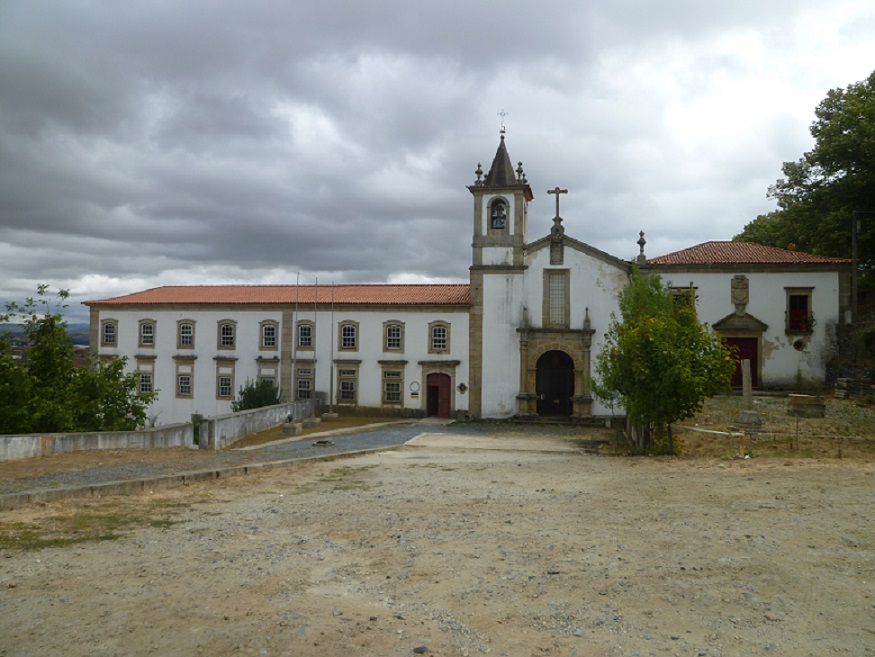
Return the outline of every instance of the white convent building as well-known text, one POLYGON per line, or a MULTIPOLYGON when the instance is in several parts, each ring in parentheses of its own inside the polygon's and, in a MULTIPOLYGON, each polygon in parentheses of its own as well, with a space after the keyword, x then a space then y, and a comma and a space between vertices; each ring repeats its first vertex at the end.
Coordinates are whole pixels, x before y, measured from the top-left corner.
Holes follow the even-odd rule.
MULTIPOLYGON (((502 136, 491 167, 485 176, 479 166, 473 184, 472 259, 469 285, 207 286, 166 286, 119 297, 90 301, 91 351, 103 357, 127 357, 129 367, 139 372, 141 390, 159 392, 150 412, 160 424, 188 421, 193 414, 212 416, 229 412, 238 389, 248 381, 272 379, 286 400, 316 398, 335 407, 396 415, 493 418, 555 416, 579 420, 612 415, 591 393, 593 365, 618 304, 618 294, 629 281, 633 265, 566 235, 559 212, 559 188, 555 188, 555 212, 549 233, 530 242, 527 227, 533 194, 521 164, 514 169, 502 136)), ((849 310, 850 261, 745 243, 710 242, 646 261, 642 240, 637 265, 659 272, 666 282, 680 291, 695 289, 697 314, 750 361, 754 386, 791 386, 799 380, 822 381, 835 341, 835 329, 849 310)))

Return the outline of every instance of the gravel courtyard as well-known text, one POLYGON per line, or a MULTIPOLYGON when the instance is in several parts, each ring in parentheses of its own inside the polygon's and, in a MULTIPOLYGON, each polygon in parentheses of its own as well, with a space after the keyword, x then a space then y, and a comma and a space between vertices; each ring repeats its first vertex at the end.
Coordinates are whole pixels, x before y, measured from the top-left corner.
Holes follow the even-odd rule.
POLYGON ((129 497, 65 501, 3 513, 5 523, 46 528, 72 513, 124 513, 149 506, 171 509, 174 521, 130 530, 119 539, 32 551, 0 550, 0 656, 198 655, 379 656, 427 655, 577 656, 690 655, 697 656, 875 654, 875 464, 836 459, 731 461, 601 457, 584 454, 560 437, 534 445, 472 441, 464 448, 436 434, 395 450, 335 461, 312 462, 259 474, 129 497))

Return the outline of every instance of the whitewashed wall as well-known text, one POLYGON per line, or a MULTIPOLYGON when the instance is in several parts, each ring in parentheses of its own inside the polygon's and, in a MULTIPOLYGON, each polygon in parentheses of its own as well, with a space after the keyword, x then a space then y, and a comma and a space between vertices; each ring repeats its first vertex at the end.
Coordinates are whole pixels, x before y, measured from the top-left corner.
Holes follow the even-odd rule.
MULTIPOLYGON (((835 272, 784 272, 780 273, 746 273, 749 283, 749 302, 746 312, 768 325, 763 337, 762 386, 794 386, 798 375, 807 380, 823 381, 826 371, 826 364, 832 355, 836 327, 839 322, 839 275, 835 272), (801 336, 786 334, 785 313, 787 309, 786 287, 813 287, 810 307, 816 321, 812 336, 803 338, 803 350, 797 350, 792 344, 801 336)), ((697 312, 700 320, 712 325, 736 310, 731 300, 731 283, 734 273, 672 272, 662 274, 663 281, 673 286, 681 287, 693 284, 697 293, 697 312)))
MULTIPOLYGON (((282 310, 272 307, 261 310, 214 311, 210 310, 132 310, 100 309, 93 321, 112 319, 118 321, 118 338, 116 347, 99 346, 99 354, 107 356, 127 356, 129 372, 137 369, 137 355, 154 356, 153 382, 159 397, 149 409, 149 415, 159 424, 189 421, 192 414, 215 416, 231 412, 231 400, 216 399, 216 358, 235 358, 234 377, 234 395, 248 380, 256 380, 259 373, 258 356, 267 359, 283 355, 280 351, 260 350, 260 323, 269 319, 279 323, 278 342, 283 334, 282 310), (175 356, 186 358, 194 357, 193 398, 177 398, 176 393, 177 362, 175 356), (236 321, 236 349, 217 349, 218 322, 227 319, 236 321), (177 322, 182 319, 195 321, 195 349, 177 349, 177 322), (144 319, 156 321, 155 344, 153 348, 139 347, 139 322, 144 319)), ((332 378, 332 342, 334 359, 360 360, 358 383, 358 406, 382 407, 382 369, 379 360, 407 360, 404 368, 403 407, 416 411, 426 409, 426 389, 420 361, 461 361, 455 369, 453 411, 467 411, 467 395, 458 389, 460 383, 468 384, 468 309, 421 309, 400 306, 388 311, 335 309, 333 333, 331 311, 320 311, 316 317, 315 351, 296 351, 298 359, 316 359, 314 390, 328 395, 332 378), (450 324, 450 352, 441 354, 429 353, 429 323, 442 320, 450 324), (383 323, 389 320, 398 320, 405 324, 403 353, 383 351, 383 323), (359 322, 358 349, 354 351, 338 351, 338 325, 346 320, 359 322), (420 387, 419 396, 413 397, 410 384, 416 382, 420 387)), ((299 309, 297 320, 314 320, 314 312, 299 309)), ((286 370, 291 367, 291 354, 286 354, 278 365, 286 370)), ((334 375, 334 402, 338 403, 336 369, 334 375)), ((283 380, 282 371, 276 372, 278 386, 283 380)), ((293 391, 282 391, 290 396, 293 391)))

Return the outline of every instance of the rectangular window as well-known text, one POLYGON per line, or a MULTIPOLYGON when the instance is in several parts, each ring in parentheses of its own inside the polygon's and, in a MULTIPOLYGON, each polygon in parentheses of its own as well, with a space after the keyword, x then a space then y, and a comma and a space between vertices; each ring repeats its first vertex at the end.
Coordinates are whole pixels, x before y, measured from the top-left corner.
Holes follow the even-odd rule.
POLYGON ((296 383, 297 399, 311 399, 313 395, 313 368, 298 368, 296 371, 296 383))
POLYGON ((277 336, 278 328, 277 324, 271 321, 272 322, 266 322, 261 325, 261 343, 260 347, 263 349, 275 350, 277 346, 277 336))
POLYGON ((106 321, 103 326, 102 341, 105 346, 114 346, 117 342, 117 325, 115 321, 106 321))
POLYGON ((192 394, 192 382, 191 375, 185 374, 187 375, 179 375, 177 381, 177 395, 180 397, 190 397, 192 394))
POLYGON ((219 329, 219 347, 227 349, 234 348, 235 344, 235 327, 233 323, 226 323, 228 322, 220 324, 219 329))
POLYGON ((792 333, 811 333, 814 325, 814 319, 811 310, 811 300, 812 288, 787 288, 786 331, 792 333))
POLYGON ((343 324, 341 327, 341 341, 340 348, 346 350, 355 350, 357 343, 357 332, 355 324, 343 324))
POLYGON ((139 380, 139 392, 142 394, 148 394, 153 392, 153 383, 152 374, 148 373, 141 372, 139 380))
POLYGON ((446 326, 439 325, 432 328, 431 351, 447 351, 447 338, 448 332, 446 326))
POLYGON ((183 322, 178 325, 178 348, 192 348, 194 345, 194 324, 189 322, 183 322))
POLYGON ((383 404, 400 404, 402 401, 403 370, 398 370, 383 369, 383 404))
POLYGON ((219 376, 217 382, 217 396, 221 398, 229 398, 233 396, 233 381, 231 376, 219 376))
POLYGON ((357 403, 357 397, 358 369, 348 367, 338 368, 337 398, 339 403, 348 404, 353 404, 357 403))
POLYGON ((340 402, 355 402, 356 398, 356 382, 353 380, 342 380, 340 383, 340 402))
POLYGON ((562 327, 567 326, 568 322, 566 314, 567 276, 565 272, 549 272, 549 322, 551 326, 562 327))
POLYGON ((313 346, 313 326, 310 324, 300 324, 298 328, 298 347, 304 349, 311 349, 313 346))
POLYGON ((402 345, 402 330, 400 324, 389 324, 386 329, 386 350, 400 350, 402 345))
POLYGON ((145 347, 153 347, 155 340, 155 323, 150 321, 145 321, 140 323, 140 346, 145 347))

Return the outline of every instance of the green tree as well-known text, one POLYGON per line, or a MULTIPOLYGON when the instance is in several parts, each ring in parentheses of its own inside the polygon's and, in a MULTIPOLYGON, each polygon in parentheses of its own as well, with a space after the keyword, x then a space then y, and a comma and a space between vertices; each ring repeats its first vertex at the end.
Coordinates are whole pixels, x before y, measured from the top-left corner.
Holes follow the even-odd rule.
POLYGON ((136 373, 125 373, 125 358, 103 363, 94 357, 85 367, 76 367, 73 362, 72 343, 67 334, 62 312, 70 293, 60 289, 56 301, 50 299, 47 285, 39 285, 36 298, 28 298, 24 304, 6 303, 7 314, 0 316, 2 322, 16 321, 22 325, 29 344, 26 360, 19 364, 12 357, 8 339, 0 340, 0 433, 63 432, 129 430, 145 424, 147 406, 155 399, 155 394, 138 394, 136 373))
POLYGON ((247 379, 246 385, 240 388, 238 392, 238 397, 232 403, 232 411, 236 412, 273 405, 280 403, 280 397, 279 392, 272 381, 268 379, 263 379, 257 382, 247 379))
POLYGON ((676 299, 655 273, 643 274, 635 270, 629 285, 621 293, 619 300, 621 320, 613 317, 606 336, 605 346, 596 359, 594 391, 597 397, 611 404, 619 403, 625 408, 627 415, 636 426, 653 429, 658 437, 667 431, 669 453, 674 451, 671 429, 673 423, 691 416, 700 410, 705 399, 729 388, 735 365, 729 351, 707 325, 698 322, 693 304, 676 299))
MULTIPOLYGON (((830 90, 815 110, 815 120, 809 129, 816 142, 813 149, 794 162, 785 162, 782 168, 784 176, 769 188, 767 196, 777 201, 778 209, 751 221, 735 239, 800 250, 822 255, 851 257, 851 218, 854 210, 875 211, 875 71, 866 79, 847 87, 830 90)), ((869 287, 875 286, 875 218, 868 218, 862 223, 858 246, 861 270, 861 283, 869 287)))

